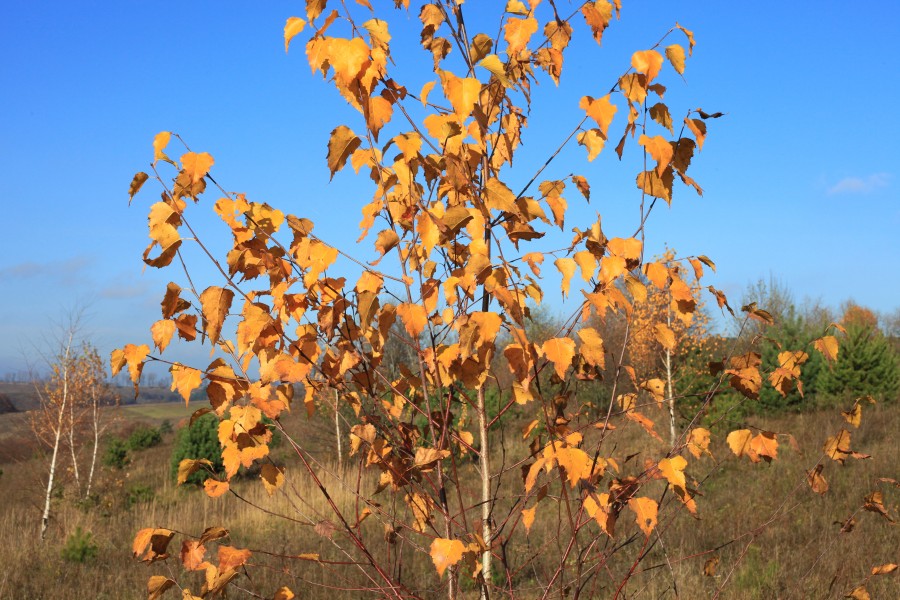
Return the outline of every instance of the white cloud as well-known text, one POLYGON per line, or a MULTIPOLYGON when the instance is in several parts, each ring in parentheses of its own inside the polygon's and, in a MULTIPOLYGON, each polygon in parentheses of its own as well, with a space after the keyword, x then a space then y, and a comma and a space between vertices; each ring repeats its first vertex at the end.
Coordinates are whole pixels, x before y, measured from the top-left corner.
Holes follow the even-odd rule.
POLYGON ((827 195, 850 194, 865 194, 888 186, 891 179, 891 174, 881 172, 873 174, 863 178, 859 177, 847 177, 839 181, 827 190, 827 195))

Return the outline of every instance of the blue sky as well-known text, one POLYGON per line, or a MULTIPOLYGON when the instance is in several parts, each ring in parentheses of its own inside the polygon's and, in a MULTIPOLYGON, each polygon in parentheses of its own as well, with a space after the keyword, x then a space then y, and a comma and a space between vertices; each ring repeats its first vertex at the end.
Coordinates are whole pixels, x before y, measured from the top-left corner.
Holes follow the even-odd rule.
MULTIPOLYGON (((324 158, 329 131, 340 122, 361 128, 356 116, 320 77, 312 77, 300 44, 286 56, 281 32, 287 16, 302 15, 303 1, 258 3, 186 2, 5 2, 0 9, 0 89, 4 90, 0 120, 0 176, 6 225, 0 244, 0 373, 24 367, 22 357, 73 305, 87 305, 86 331, 104 352, 128 342, 146 342, 166 283, 176 275, 142 268, 141 254, 147 242, 146 211, 158 192, 149 184, 129 208, 126 193, 132 174, 149 166, 153 136, 164 129, 180 133, 195 151, 209 151, 215 158, 214 176, 227 188, 314 221, 322 238, 352 249, 361 207, 372 193, 363 180, 341 172, 330 184, 324 158)), ((648 226, 649 251, 657 252, 667 244, 686 254, 707 254, 720 266, 710 282, 737 301, 746 284, 774 274, 801 299, 807 295, 835 307, 848 298, 882 312, 900 307, 898 170, 895 151, 900 125, 892 111, 900 92, 891 44, 896 38, 900 4, 887 1, 866 3, 849 10, 845 2, 783 3, 764 11, 755 3, 623 1, 622 19, 607 30, 602 49, 584 39, 571 49, 559 89, 546 80, 536 91, 531 124, 512 179, 525 181, 579 118, 580 95, 602 96, 629 63, 631 52, 650 47, 676 20, 694 31, 698 42, 682 82, 669 71, 664 79, 674 114, 696 106, 728 115, 710 124, 710 136, 691 173, 706 190, 702 198, 678 188, 671 210, 662 206, 648 226)), ((583 173, 595 189, 590 206, 569 195, 572 211, 565 229, 588 222, 600 211, 607 236, 629 236, 638 215, 633 164, 619 165, 611 148, 589 165, 578 147, 558 158, 548 176, 583 173)), ((398 75, 415 91, 429 78, 408 60, 430 60, 416 45, 416 11, 390 17, 398 75)), ((193 220, 215 240, 224 230, 200 206, 193 220)), ((467 1, 476 23, 494 3, 467 1)), ((209 270, 198 269, 199 287, 215 283, 209 270)), ((564 306, 556 293, 549 291, 550 306, 564 306)), ((621 110, 612 130, 622 131, 621 110)), ((206 210, 218 196, 206 195, 206 210)))

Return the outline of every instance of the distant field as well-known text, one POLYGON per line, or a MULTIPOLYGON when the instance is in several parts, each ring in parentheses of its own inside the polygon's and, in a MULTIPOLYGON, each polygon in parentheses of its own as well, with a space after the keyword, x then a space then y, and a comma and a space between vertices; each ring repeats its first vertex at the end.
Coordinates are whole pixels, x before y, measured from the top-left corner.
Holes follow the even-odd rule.
POLYGON ((189 417, 197 410, 203 406, 195 402, 187 408, 183 402, 168 402, 166 403, 142 404, 124 406, 120 408, 121 416, 125 419, 133 419, 140 418, 161 421, 166 420, 175 421, 189 417))

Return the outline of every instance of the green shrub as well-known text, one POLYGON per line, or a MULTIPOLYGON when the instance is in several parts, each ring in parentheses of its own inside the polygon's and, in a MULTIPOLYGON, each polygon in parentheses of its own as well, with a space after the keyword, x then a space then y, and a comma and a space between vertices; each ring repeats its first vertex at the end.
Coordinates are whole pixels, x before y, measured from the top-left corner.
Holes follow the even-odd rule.
POLYGON ((138 450, 150 448, 157 445, 162 441, 162 437, 160 431, 155 428, 144 426, 140 426, 131 433, 126 442, 129 450, 138 450))
POLYGON ((155 497, 155 492, 153 488, 145 484, 132 484, 128 489, 126 493, 125 500, 126 507, 129 508, 140 502, 151 502, 155 497))
MULTIPOLYGON (((221 449, 218 439, 218 429, 219 419, 211 414, 206 414, 195 420, 193 424, 178 431, 177 437, 174 447, 171 462, 171 471, 173 479, 177 479, 178 464, 184 459, 206 459, 212 462, 212 469, 218 473, 223 473, 224 469, 221 456, 221 449)), ((209 475, 207 469, 201 469, 189 476, 187 483, 202 484, 209 475)))
POLYGON ((163 435, 166 435, 174 431, 171 421, 168 419, 163 420, 158 429, 159 433, 163 435))
POLYGON ((128 454, 128 447, 126 442, 120 439, 114 438, 109 441, 104 452, 102 459, 102 465, 119 469, 123 468, 130 462, 128 454))
POLYGON ((98 555, 99 549, 90 532, 85 532, 79 525, 74 533, 70 534, 67 539, 61 553, 63 559, 70 562, 84 563, 93 560, 98 555))

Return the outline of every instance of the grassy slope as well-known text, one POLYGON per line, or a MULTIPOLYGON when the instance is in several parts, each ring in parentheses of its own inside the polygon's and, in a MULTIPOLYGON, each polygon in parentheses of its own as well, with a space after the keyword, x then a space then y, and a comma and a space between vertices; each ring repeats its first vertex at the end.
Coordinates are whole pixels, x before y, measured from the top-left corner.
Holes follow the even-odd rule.
MULTIPOLYGON (((672 581, 677 582, 680 597, 711 597, 746 546, 746 555, 731 574, 724 598, 839 598, 863 580, 873 565, 898 561, 899 530, 872 513, 859 512, 855 531, 841 535, 835 521, 843 521, 875 486, 877 476, 898 477, 896 432, 900 431, 900 405, 886 407, 865 408, 862 427, 853 431, 853 449, 874 455, 870 460, 827 465, 825 473, 832 488, 824 498, 814 494, 803 484, 805 469, 816 461, 824 434, 845 426, 835 411, 791 416, 756 424, 772 430, 794 432, 805 455, 801 456, 783 444, 776 462, 758 465, 735 460, 721 442, 712 449, 717 460, 692 461, 688 473, 699 480, 712 471, 713 475, 701 488, 704 496, 698 503, 703 521, 698 524, 680 510, 673 521, 661 521, 668 557, 658 548, 647 558, 628 587, 629 598, 673 598, 672 581), (760 533, 748 535, 787 499, 788 511, 760 533), (713 554, 721 560, 715 577, 702 576, 704 560, 713 554), (736 538, 740 539, 711 554, 686 559, 736 538)), ((233 546, 289 553, 319 552, 323 558, 344 559, 327 540, 307 526, 271 518, 229 494, 214 501, 193 490, 174 487, 168 476, 173 435, 169 435, 162 446, 137 453, 131 466, 123 471, 103 469, 98 482, 99 504, 79 509, 73 501, 71 484, 57 500, 48 540, 42 545, 37 539, 44 463, 32 458, 0 464, 0 540, 0 598, 144 598, 148 575, 168 573, 162 564, 147 566, 131 561, 130 542, 139 527, 162 526, 195 534, 208 526, 224 524, 231 530, 233 546), (66 539, 78 527, 91 532, 100 550, 97 558, 84 564, 65 562, 59 555, 66 539), (153 489, 153 499, 140 499, 141 489, 153 489)), ((287 585, 306 598, 361 597, 360 593, 340 595, 307 582, 357 580, 350 566, 331 570, 313 563, 291 563, 293 577, 280 573, 281 562, 255 555, 271 568, 253 569, 254 582, 237 581, 270 597, 278 585, 287 585)), ((257 479, 248 478, 235 486, 245 499, 280 514, 303 515, 315 521, 329 516, 325 502, 305 478, 289 479, 300 497, 292 503, 284 493, 269 499, 257 479)), ((333 470, 333 434, 322 418, 309 423, 296 415, 287 421, 288 430, 318 452, 327 470, 333 470)), ((554 539, 555 512, 545 500, 528 539, 508 549, 513 562, 538 551, 551 555, 557 550, 540 542, 554 539)), ((176 423, 191 411, 178 404, 121 408, 118 427, 128 429, 137 418, 156 425, 166 418, 176 423)), ((416 556, 404 564, 404 580, 415 588, 434 582, 428 557, 416 556)), ((868 586, 873 598, 900 598, 900 577, 896 574, 874 578, 868 586)), ((382 526, 374 517, 361 526, 378 553, 397 551, 384 542, 382 526)), ((354 496, 332 481, 330 488, 337 502, 352 513, 354 496)), ((540 576, 540 567, 533 577, 525 573, 517 584, 524 598, 540 576)), ((896 517, 898 491, 882 485, 888 507, 896 517)), ((611 597, 610 581, 598 578, 593 597, 611 597)), ((198 592, 202 573, 183 575, 178 581, 198 592)), ((630 515, 622 513, 619 536, 628 536, 630 515)), ((21 428, 4 427, 6 440, 21 428)), ((371 489, 375 481, 366 476, 361 488, 371 489)), ((179 537, 170 550, 178 552, 179 537)), ((286 447, 276 451, 285 459, 286 447)), ((390 502, 383 492, 378 501, 390 502)))

